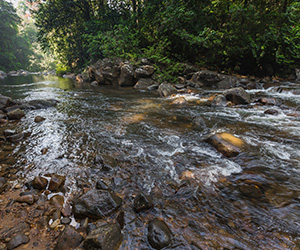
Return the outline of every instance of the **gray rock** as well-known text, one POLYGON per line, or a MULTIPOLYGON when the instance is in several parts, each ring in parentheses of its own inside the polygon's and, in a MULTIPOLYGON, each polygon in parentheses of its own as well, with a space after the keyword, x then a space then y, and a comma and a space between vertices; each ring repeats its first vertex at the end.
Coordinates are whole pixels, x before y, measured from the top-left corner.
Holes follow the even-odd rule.
POLYGON ((134 78, 134 70, 132 65, 128 64, 124 64, 121 68, 121 71, 118 83, 119 83, 119 86, 134 86, 136 82, 134 78))
POLYGON ((104 190, 91 190, 84 194, 74 201, 73 208, 74 215, 77 217, 102 218, 103 218, 109 215, 118 209, 122 204, 122 199, 114 193, 104 190))
POLYGON ((158 219, 155 219, 151 221, 148 226, 148 236, 147 234, 148 240, 149 242, 152 247, 156 249, 161 249, 171 244, 172 238, 172 234, 169 228, 165 222, 158 219))
POLYGON ((96 189, 103 190, 108 190, 109 189, 107 185, 100 179, 99 179, 96 184, 96 189))
POLYGON ((121 230, 119 224, 108 224, 103 226, 102 226, 93 230, 87 237, 83 243, 83 248, 86 249, 93 249, 112 250, 116 250, 118 249, 122 242, 122 235, 121 230))
POLYGON ((11 98, 6 96, 0 95, 0 109, 2 109, 14 104, 14 102, 11 98))
POLYGON ((227 101, 225 96, 223 95, 219 95, 217 96, 213 99, 213 100, 211 104, 211 106, 220 107, 225 107, 227 105, 227 101))
POLYGON ((250 95, 241 87, 237 87, 239 88, 234 88, 224 91, 224 93, 223 93, 227 100, 228 100, 237 105, 242 104, 248 104, 252 101, 250 101, 250 95))
POLYGON ((158 83, 152 79, 150 78, 143 78, 139 79, 137 83, 136 83, 134 87, 135 89, 144 90, 148 90, 149 87, 155 85, 159 84, 158 83))
POLYGON ((171 96, 169 95, 176 94, 177 92, 176 88, 171 85, 172 84, 167 83, 163 83, 159 86, 158 90, 159 94, 164 97, 171 96))
POLYGON ((17 143, 25 139, 31 135, 31 133, 29 130, 28 132, 24 132, 9 136, 6 137, 8 141, 13 143, 17 143))
POLYGON ((48 99, 44 100, 32 100, 27 103, 30 105, 31 109, 47 109, 45 108, 55 107, 58 103, 58 101, 54 99, 48 99))
POLYGON ((78 232, 71 226, 68 226, 68 224, 58 238, 56 245, 54 249, 55 250, 69 250, 74 249, 79 246, 83 239, 82 235, 78 232))
POLYGON ((8 113, 7 114, 9 120, 19 120, 25 116, 25 115, 24 111, 18 108, 8 113))
POLYGON ((0 194, 3 192, 7 185, 7 181, 4 177, 0 177, 0 194))
POLYGON ((211 87, 215 85, 221 81, 225 78, 224 75, 220 74, 219 73, 207 70, 203 70, 199 71, 194 74, 193 75, 190 81, 190 82, 194 83, 195 87, 200 87, 204 86, 211 87))
POLYGON ((136 78, 138 79, 143 78, 147 78, 151 76, 152 74, 153 76, 154 71, 154 67, 150 65, 144 65, 141 67, 136 69, 134 73, 135 77, 136 78))
POLYGON ((13 227, 9 228, 5 230, 6 229, 1 229, 0 232, 0 240, 2 240, 2 241, 8 238, 11 238, 18 233, 24 233, 29 231, 30 230, 30 226, 25 222, 20 222, 20 223, 13 227))
POLYGON ((133 208, 135 212, 138 212, 149 209, 152 207, 153 207, 153 202, 150 196, 147 195, 142 192, 137 194, 134 200, 134 203, 133 208))
POLYGON ((17 233, 14 237, 13 236, 9 242, 8 241, 7 248, 8 250, 13 249, 23 244, 25 244, 29 242, 30 240, 28 236, 27 236, 23 233, 17 233))

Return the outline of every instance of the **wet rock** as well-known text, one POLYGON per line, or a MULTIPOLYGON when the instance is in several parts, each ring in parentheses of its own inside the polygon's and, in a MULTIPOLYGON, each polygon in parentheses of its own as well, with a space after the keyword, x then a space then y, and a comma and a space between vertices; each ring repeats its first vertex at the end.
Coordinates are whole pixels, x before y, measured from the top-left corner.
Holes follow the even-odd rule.
POLYGON ((218 107, 225 107, 227 105, 227 101, 225 96, 223 95, 217 95, 213 100, 211 104, 211 106, 218 107))
POLYGON ((23 244, 25 244, 29 242, 30 240, 28 236, 27 236, 23 233, 17 233, 14 237, 13 236, 9 242, 8 241, 7 248, 8 250, 13 249, 23 244))
POLYGON ((0 95, 0 109, 2 109, 12 105, 16 103, 11 99, 12 98, 6 96, 0 95))
POLYGON ((34 120, 35 123, 39 123, 47 119, 45 118, 40 116, 36 116, 34 120))
POLYGON ((279 111, 275 109, 268 109, 264 111, 264 114, 277 115, 279 114, 279 111))
POLYGON ((109 224, 102 226, 93 230, 87 237, 83 243, 83 248, 86 249, 98 249, 107 250, 118 249, 122 242, 122 235, 121 230, 118 224, 109 224))
POLYGON ((138 212, 149 209, 152 207, 153 207, 153 202, 150 196, 147 195, 142 192, 138 194, 137 194, 134 200, 133 208, 135 212, 138 212))
POLYGON ((64 217, 65 216, 66 217, 71 216, 72 211, 70 205, 69 204, 65 204, 65 206, 63 207, 61 211, 64 217))
POLYGON ((117 217, 116 216, 116 220, 119 224, 121 229, 124 227, 125 223, 125 215, 124 211, 120 211, 117 217))
POLYGON ((96 189, 103 190, 108 190, 109 189, 107 185, 100 179, 99 179, 96 184, 96 189))
POLYGON ((30 133, 32 132, 27 131, 29 132, 24 132, 16 134, 11 136, 7 136, 7 139, 8 141, 13 143, 17 143, 25 139, 32 134, 30 133))
POLYGON ((171 244, 172 238, 172 234, 169 228, 165 222, 158 219, 155 219, 151 221, 148 226, 148 236, 147 234, 148 240, 149 242, 152 247, 156 249, 161 249, 171 244))
POLYGON ((2 241, 7 238, 11 238, 15 235, 19 233, 24 233, 29 231, 30 230, 30 226, 25 222, 21 222, 17 224, 17 225, 6 230, 0 229, 0 240, 2 240, 2 241))
POLYGON ((224 93, 224 97, 225 95, 226 99, 230 101, 236 105, 243 104, 248 104, 252 101, 250 101, 250 95, 241 87, 237 87, 239 88, 234 88, 227 90, 224 93))
POLYGON ((205 141, 211 145, 218 151, 227 157, 233 157, 238 155, 241 151, 245 145, 245 142, 241 139, 228 133, 220 133, 211 136, 205 140, 205 141))
POLYGON ((7 186, 7 181, 4 177, 0 177, 0 194, 4 191, 7 186))
POLYGON ((134 70, 132 65, 129 64, 125 64, 121 67, 121 71, 119 79, 119 86, 133 86, 135 85, 134 74, 134 70))
POLYGON ((242 194, 248 197, 258 199, 262 198, 264 195, 262 191, 259 186, 252 183, 251 183, 244 182, 239 185, 239 189, 242 194))
POLYGON ((55 246, 54 250, 69 250, 74 249, 79 246, 83 239, 82 235, 75 230, 72 226, 66 226, 65 228, 58 238, 57 242, 55 246))
POLYGON ((53 214, 52 218, 53 220, 54 221, 61 218, 61 213, 60 209, 57 209, 53 214))
POLYGON ((8 119, 6 113, 3 112, 5 111, 0 110, 0 120, 6 119, 4 120, 8 119))
POLYGON ((251 82, 246 85, 246 87, 248 90, 257 89, 257 86, 256 82, 253 81, 251 82))
POLYGON ((154 67, 150 65, 144 65, 141 67, 136 69, 134 73, 136 79, 145 78, 151 77, 153 75, 154 71, 154 67))
POLYGON ((163 83, 159 86, 158 90, 159 94, 163 97, 171 96, 172 95, 177 93, 176 87, 175 89, 171 84, 167 83, 163 83))
MULTIPOLYGON (((179 83, 174 86, 176 89, 184 89, 186 87, 184 83, 185 83, 185 80, 184 80, 184 83, 179 83)), ((183 78, 184 79, 184 78, 183 78)), ((182 80, 181 81, 182 81, 182 80)))
POLYGON ((29 109, 33 110, 38 109, 44 109, 52 107, 55 107, 58 103, 58 101, 54 99, 48 99, 44 100, 32 100, 27 103, 25 103, 22 109, 29 109))
POLYGON ((143 78, 139 79, 137 83, 136 83, 134 87, 135 89, 144 90, 148 90, 149 87, 154 85, 158 85, 158 83, 152 79, 150 78, 143 78))
POLYGON ((17 198, 17 202, 22 203, 26 203, 30 205, 31 205, 35 202, 35 198, 34 195, 23 195, 25 196, 21 196, 17 198))
POLYGON ((51 197, 50 200, 50 204, 55 207, 57 208, 61 208, 63 206, 64 202, 64 197, 60 195, 55 195, 51 197))
POLYGON ((25 115, 24 111, 20 109, 17 109, 12 111, 8 113, 7 112, 7 116, 9 120, 19 120, 25 116, 25 115))
POLYGON ((225 77, 224 79, 219 82, 218 81, 217 87, 218 85, 218 89, 227 89, 232 88, 235 84, 236 83, 230 80, 233 79, 229 77, 225 77))
POLYGON ((69 217, 65 217, 61 219, 61 224, 66 225, 70 224, 71 223, 71 219, 69 217))
POLYGON ((259 99, 258 98, 258 102, 262 103, 264 105, 277 105, 277 101, 273 98, 270 98, 264 97, 259 99))
POLYGON ((74 201, 73 208, 74 215, 78 217, 100 218, 104 218, 118 209, 122 204, 122 199, 114 193, 104 190, 90 190, 85 194, 80 197, 74 201))
POLYGON ((57 175, 53 175, 50 180, 49 187, 47 188, 51 191, 55 191, 62 187, 64 185, 66 177, 65 176, 57 175))
POLYGON ((196 128, 197 129, 198 129, 202 130, 207 128, 206 125, 205 121, 204 120, 201 116, 197 116, 192 118, 192 122, 196 128))
POLYGON ((182 105, 187 103, 187 100, 183 97, 179 97, 175 98, 172 102, 172 104, 177 105, 182 105))
POLYGON ((36 176, 32 182, 32 186, 36 189, 41 190, 47 189, 46 188, 48 184, 48 180, 46 178, 39 176, 37 176, 37 178, 36 176))

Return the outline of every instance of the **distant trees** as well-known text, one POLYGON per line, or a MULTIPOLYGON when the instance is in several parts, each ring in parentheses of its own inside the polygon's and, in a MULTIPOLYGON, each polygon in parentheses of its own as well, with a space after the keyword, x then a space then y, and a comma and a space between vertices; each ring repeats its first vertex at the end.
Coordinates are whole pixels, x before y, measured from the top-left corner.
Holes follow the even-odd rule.
POLYGON ((201 1, 193 0, 96 0, 49 0, 39 2, 38 8, 34 13, 38 30, 38 38, 43 48, 48 48, 55 52, 63 63, 72 69, 80 68, 94 60, 114 56, 135 59, 139 57, 146 57, 162 67, 167 75, 171 75, 181 68, 179 62, 190 62, 203 66, 221 70, 233 71, 242 73, 269 74, 277 73, 300 65, 300 1, 286 0, 268 0, 264 1, 254 0, 205 0, 201 1))

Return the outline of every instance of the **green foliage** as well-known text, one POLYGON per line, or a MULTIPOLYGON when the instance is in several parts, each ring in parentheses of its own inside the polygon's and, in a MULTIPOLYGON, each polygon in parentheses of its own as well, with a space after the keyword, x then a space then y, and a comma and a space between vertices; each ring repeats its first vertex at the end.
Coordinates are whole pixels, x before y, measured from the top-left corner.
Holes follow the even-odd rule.
POLYGON ((70 68, 69 68, 66 66, 61 64, 57 64, 56 69, 56 74, 59 75, 63 75, 67 73, 68 72, 70 72, 70 68))

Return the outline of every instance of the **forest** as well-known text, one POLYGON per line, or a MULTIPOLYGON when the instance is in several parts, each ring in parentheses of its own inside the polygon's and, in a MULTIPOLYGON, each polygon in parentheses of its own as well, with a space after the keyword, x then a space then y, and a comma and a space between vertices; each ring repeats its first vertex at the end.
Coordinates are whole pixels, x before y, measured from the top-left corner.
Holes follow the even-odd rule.
MULTIPOLYGON (((108 57, 117 57, 134 61, 140 58, 147 58, 160 69, 167 79, 181 71, 183 63, 189 63, 194 65, 228 73, 251 74, 260 76, 267 75, 288 75, 292 69, 300 66, 300 2, 292 0, 268 0, 264 1, 252 0, 217 0, 213 1, 179 0, 109 0, 62 0, 34 1, 23 1, 32 15, 36 28, 37 40, 43 50, 55 56, 58 69, 68 71, 79 71, 93 62, 108 57)), ((0 0, 1 8, 0 14, 1 18, 0 38, 0 70, 11 70, 19 67, 26 68, 30 66, 28 59, 33 42, 28 34, 20 29, 20 19, 10 3, 0 0)))

